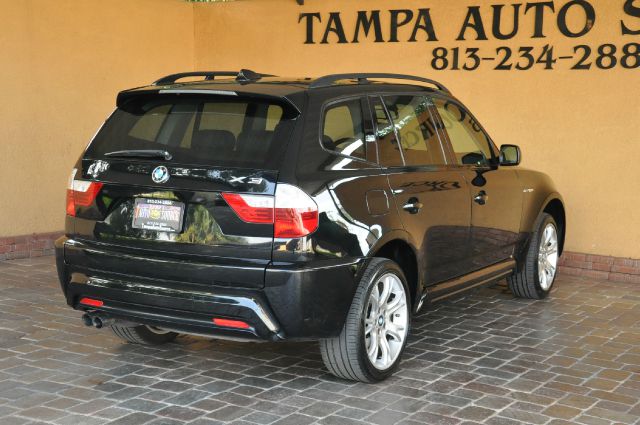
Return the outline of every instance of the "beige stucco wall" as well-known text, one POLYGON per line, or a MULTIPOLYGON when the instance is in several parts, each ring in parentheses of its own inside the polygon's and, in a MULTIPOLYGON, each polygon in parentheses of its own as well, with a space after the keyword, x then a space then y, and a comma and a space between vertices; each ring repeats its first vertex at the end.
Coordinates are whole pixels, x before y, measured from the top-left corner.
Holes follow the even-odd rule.
MULTIPOLYGON (((521 19, 519 34, 511 40, 495 41, 491 33, 491 6, 499 1, 437 0, 307 0, 302 7, 292 0, 249 0, 217 4, 191 4, 178 0, 22 0, 2 3, 3 25, 0 29, 0 79, 3 91, 0 113, 0 237, 59 230, 63 228, 65 187, 68 174, 78 154, 113 107, 116 93, 121 89, 146 84, 162 74, 193 69, 237 69, 244 67, 275 74, 316 76, 334 72, 359 71, 403 72, 435 77, 450 87, 474 112, 498 143, 518 143, 524 151, 524 166, 543 170, 553 177, 565 197, 570 228, 566 248, 571 251, 640 258, 640 70, 623 69, 578 71, 568 70, 575 60, 559 61, 554 70, 542 70, 541 64, 528 71, 496 71, 488 61, 475 71, 436 71, 429 68, 433 47, 478 47, 485 56, 495 55, 495 47, 534 46, 538 53, 544 44, 553 44, 557 56, 573 54, 574 45, 587 44, 595 49, 603 43, 615 43, 619 48, 629 42, 640 42, 640 35, 621 36, 621 18, 632 28, 640 29, 640 19, 623 15, 624 0, 589 0, 598 13, 594 28, 584 37, 570 39, 562 36, 555 23, 558 11, 568 0, 555 0, 556 13, 545 12, 545 39, 532 39, 533 27, 532 11, 521 19), (439 41, 407 43, 409 29, 401 27, 399 43, 376 43, 366 39, 357 44, 327 44, 305 44, 305 22, 297 23, 300 12, 321 12, 325 24, 329 12, 340 11, 348 39, 352 39, 356 10, 381 10, 385 40, 388 36, 389 8, 415 10, 429 6, 439 41), (475 41, 470 30, 466 41, 456 41, 469 5, 480 5, 489 41, 475 41)), ((585 20, 575 9, 568 15, 569 27, 577 30, 585 20)), ((325 26, 316 24, 316 42, 320 39, 325 26)), ((510 7, 503 12, 510 18, 510 7)))
MULTIPOLYGON (((412 73, 440 79, 472 110, 498 143, 519 143, 524 153, 523 166, 541 170, 551 175, 565 197, 569 226, 566 249, 579 252, 640 258, 640 69, 622 69, 578 71, 569 70, 576 60, 560 60, 553 70, 543 70, 541 64, 528 71, 495 71, 493 63, 485 63, 476 71, 436 71, 429 68, 433 47, 478 47, 485 56, 494 55, 497 46, 510 46, 516 53, 521 46, 535 46, 538 52, 547 43, 554 45, 556 56, 573 55, 573 46, 585 43, 595 48, 604 43, 615 43, 620 49, 625 43, 640 42, 640 36, 622 35, 620 20, 635 29, 640 28, 640 20, 623 14, 624 0, 590 0, 597 14, 595 25, 585 37, 569 38, 562 36, 556 24, 557 12, 568 0, 555 0, 556 14, 545 11, 544 39, 533 39, 533 10, 521 18, 519 33, 512 40, 496 41, 489 33, 487 41, 475 41, 471 30, 466 41, 456 41, 469 5, 479 5, 487 33, 491 32, 491 5, 513 3, 490 0, 405 0, 392 2, 381 0, 308 0, 300 7, 292 0, 261 0, 209 5, 200 4, 195 7, 196 69, 248 67, 257 71, 282 75, 316 76, 327 73, 368 71, 412 73), (438 42, 406 42, 412 26, 400 28, 399 43, 374 43, 371 39, 357 44, 336 44, 337 36, 331 35, 328 44, 305 44, 305 24, 297 22, 300 13, 321 12, 323 24, 316 24, 315 41, 321 40, 329 12, 340 11, 347 39, 352 40, 357 10, 381 10, 383 32, 388 40, 389 9, 416 9, 430 7, 438 42)), ((585 23, 584 13, 573 7, 567 15, 569 29, 577 32, 585 23)), ((508 19, 513 15, 510 6, 503 11, 508 19)), ((509 32, 511 25, 505 22, 502 32, 509 32)))
POLYGON ((64 206, 66 182, 73 164, 91 137, 115 106, 115 96, 119 90, 146 84, 167 73, 193 69, 193 6, 178 0, 20 0, 2 2, 2 24, 0 28, 0 78, 2 94, 0 104, 0 237, 61 230, 64 226, 64 206))

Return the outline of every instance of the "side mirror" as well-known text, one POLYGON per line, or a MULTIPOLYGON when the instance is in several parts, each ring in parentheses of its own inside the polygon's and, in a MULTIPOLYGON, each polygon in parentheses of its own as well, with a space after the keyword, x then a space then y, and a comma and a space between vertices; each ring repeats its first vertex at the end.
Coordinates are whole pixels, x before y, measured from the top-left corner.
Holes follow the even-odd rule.
POLYGON ((520 148, 516 145, 511 145, 505 144, 500 147, 500 165, 507 166, 516 166, 520 164, 521 160, 521 153, 520 148))
POLYGON ((475 152, 471 152, 469 153, 464 155, 461 159, 462 159, 462 163, 466 165, 480 165, 486 162, 485 156, 480 153, 475 152))

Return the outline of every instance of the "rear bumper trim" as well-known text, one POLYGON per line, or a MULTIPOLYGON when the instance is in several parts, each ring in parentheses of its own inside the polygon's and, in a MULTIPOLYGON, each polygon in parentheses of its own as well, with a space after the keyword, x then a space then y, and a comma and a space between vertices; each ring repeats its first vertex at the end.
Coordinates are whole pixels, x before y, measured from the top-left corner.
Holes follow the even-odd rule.
POLYGON ((185 299, 216 303, 231 304, 250 309, 273 334, 280 334, 280 329, 273 317, 266 311, 264 307, 253 298, 227 295, 220 295, 204 292, 186 291, 144 284, 109 280, 93 277, 89 277, 86 282, 86 285, 108 289, 122 290, 130 292, 159 295, 185 299))
POLYGON ((270 310, 267 300, 258 293, 246 291, 237 294, 220 289, 209 292, 201 290, 183 289, 155 285, 147 282, 134 282, 117 277, 105 276, 89 276, 82 272, 76 271, 70 273, 70 278, 66 288, 67 303, 75 309, 93 311, 121 320, 175 330, 183 333, 207 335, 224 338, 276 340, 285 339, 285 333, 270 310), (227 318, 233 320, 240 320, 250 324, 250 329, 228 328, 214 324, 213 318, 227 318), (82 297, 90 297, 103 301, 103 305, 95 308, 83 305, 79 302, 82 297))

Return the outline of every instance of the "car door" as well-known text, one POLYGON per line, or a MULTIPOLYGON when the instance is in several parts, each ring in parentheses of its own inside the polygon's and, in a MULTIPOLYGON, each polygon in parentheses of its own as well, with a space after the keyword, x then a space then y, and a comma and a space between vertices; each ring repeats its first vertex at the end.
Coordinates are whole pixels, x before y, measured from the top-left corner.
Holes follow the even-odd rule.
POLYGON ((519 233, 523 196, 522 188, 515 169, 511 167, 500 167, 495 148, 489 136, 465 107, 456 101, 445 98, 434 98, 434 107, 440 118, 443 135, 447 142, 449 156, 463 174, 468 184, 471 207, 470 252, 471 267, 476 270, 489 266, 509 258, 513 255, 519 233))
POLYGON ((430 105, 432 100, 422 95, 386 95, 382 97, 374 96, 370 97, 371 108, 377 127, 376 131, 379 163, 386 171, 400 217, 406 231, 410 234, 417 249, 420 274, 428 286, 466 273, 469 269, 467 248, 470 220, 470 204, 467 184, 459 170, 450 168, 446 162, 443 148, 430 105))

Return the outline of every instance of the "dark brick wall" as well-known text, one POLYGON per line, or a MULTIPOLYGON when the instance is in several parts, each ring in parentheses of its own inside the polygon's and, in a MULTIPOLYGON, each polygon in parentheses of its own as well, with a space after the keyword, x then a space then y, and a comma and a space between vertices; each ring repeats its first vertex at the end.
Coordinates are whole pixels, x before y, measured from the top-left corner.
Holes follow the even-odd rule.
POLYGON ((25 258, 53 255, 54 251, 54 247, 53 242, 58 238, 63 235, 63 232, 58 232, 45 233, 8 237, 0 237, 0 261, 5 260, 25 258))
POLYGON ((620 282, 628 282, 640 284, 640 259, 633 259, 569 252, 565 252, 562 257, 560 263, 560 272, 564 274, 620 282))

